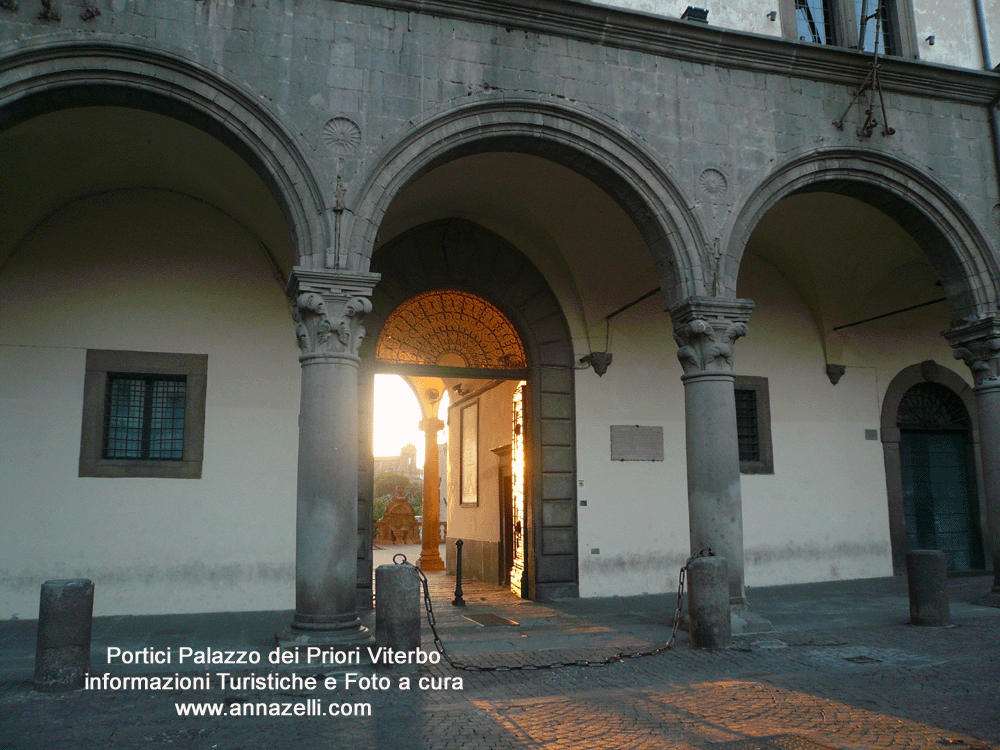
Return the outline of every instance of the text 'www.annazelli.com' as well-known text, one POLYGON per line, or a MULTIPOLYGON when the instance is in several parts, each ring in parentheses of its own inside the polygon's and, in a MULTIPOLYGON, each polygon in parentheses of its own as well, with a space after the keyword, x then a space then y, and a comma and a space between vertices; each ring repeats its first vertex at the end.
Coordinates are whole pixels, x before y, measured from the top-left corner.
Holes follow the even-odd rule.
POLYGON ((312 698, 304 701, 290 702, 239 701, 227 703, 175 703, 175 708, 178 716, 218 716, 241 717, 286 716, 303 717, 368 717, 372 715, 371 703, 326 703, 319 699, 312 698))

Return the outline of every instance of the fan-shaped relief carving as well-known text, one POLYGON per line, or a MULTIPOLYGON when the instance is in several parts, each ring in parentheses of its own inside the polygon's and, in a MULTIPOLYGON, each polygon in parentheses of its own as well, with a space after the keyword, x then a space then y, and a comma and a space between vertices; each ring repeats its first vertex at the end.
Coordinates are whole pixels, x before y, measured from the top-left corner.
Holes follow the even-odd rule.
POLYGON ((699 187, 703 193, 713 198, 718 198, 724 195, 728 190, 729 185, 726 177, 720 170, 713 168, 707 168, 700 174, 698 182, 699 187))
POLYGON ((1000 229, 1000 204, 996 204, 992 209, 992 213, 991 211, 993 221, 997 228, 1000 229))
POLYGON ((970 419, 967 411, 959 396, 948 388, 938 383, 927 382, 914 385, 904 394, 897 411, 897 426, 901 429, 964 429, 970 427, 970 419))
POLYGON ((354 121, 346 117, 335 117, 325 124, 322 131, 324 141, 333 153, 342 156, 347 156, 356 152, 361 144, 361 129, 354 121))
POLYGON ((382 329, 376 349, 376 358, 383 362, 434 365, 453 360, 456 355, 467 367, 490 369, 523 369, 527 366, 524 348, 519 336, 506 316, 495 306, 483 299, 467 293, 448 290, 438 290, 417 295, 401 305, 388 317, 382 329))

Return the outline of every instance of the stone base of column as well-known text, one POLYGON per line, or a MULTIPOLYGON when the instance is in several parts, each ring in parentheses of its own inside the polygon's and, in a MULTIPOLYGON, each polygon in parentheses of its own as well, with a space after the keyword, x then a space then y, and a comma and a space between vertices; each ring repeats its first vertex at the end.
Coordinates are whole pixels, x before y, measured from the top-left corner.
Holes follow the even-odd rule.
POLYGON ((982 606, 1000 608, 1000 592, 991 592, 978 599, 971 602, 971 603, 978 606, 982 606))
POLYGON ((316 617, 302 618, 297 617, 290 626, 276 634, 276 643, 279 648, 293 648, 315 646, 336 650, 352 650, 362 646, 373 645, 375 641, 370 631, 362 625, 360 619, 355 616, 341 619, 332 617, 320 618, 316 617))
POLYGON ((745 602, 730 605, 732 635, 773 632, 775 628, 771 622, 757 613, 745 602))
POLYGON ((422 550, 419 558, 416 564, 423 572, 436 572, 445 570, 445 564, 436 548, 431 550, 422 550))
MULTIPOLYGON (((752 610, 749 604, 730 604, 731 632, 733 636, 773 632, 775 629, 772 623, 752 610)), ((685 632, 690 632, 690 622, 688 613, 685 608, 681 613, 678 629, 685 632)), ((674 619, 672 615, 667 624, 672 626, 674 619)))

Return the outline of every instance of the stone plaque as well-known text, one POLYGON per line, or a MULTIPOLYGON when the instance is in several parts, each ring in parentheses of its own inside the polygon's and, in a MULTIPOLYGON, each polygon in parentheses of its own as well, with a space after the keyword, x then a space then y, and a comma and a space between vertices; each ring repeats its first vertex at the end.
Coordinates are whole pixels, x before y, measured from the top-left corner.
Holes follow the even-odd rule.
POLYGON ((611 460, 616 461, 664 461, 664 454, 663 427, 632 425, 611 425, 611 460))

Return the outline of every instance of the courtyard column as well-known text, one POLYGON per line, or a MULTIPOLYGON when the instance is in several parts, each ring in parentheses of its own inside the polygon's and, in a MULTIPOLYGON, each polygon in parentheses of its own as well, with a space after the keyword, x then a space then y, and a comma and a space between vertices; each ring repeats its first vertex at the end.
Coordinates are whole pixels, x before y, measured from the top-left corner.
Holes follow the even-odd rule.
POLYGON ((671 309, 675 340, 679 346, 678 355, 684 374, 687 479, 691 554, 709 548, 727 560, 731 605, 745 605, 743 532, 739 458, 733 371, 734 341, 748 332, 747 322, 754 305, 750 300, 693 297, 671 309))
POLYGON ((439 548, 440 540, 440 509, 438 433, 446 424, 438 418, 430 417, 420 421, 419 427, 425 434, 425 455, 423 471, 422 540, 422 548, 418 566, 425 571, 444 571, 444 563, 440 556, 439 548))
POLYGON ((944 334, 955 350, 955 359, 962 359, 969 367, 973 375, 976 398, 980 459, 980 466, 982 471, 986 527, 985 532, 988 554, 992 556, 994 575, 993 594, 1000 604, 1000 316, 996 315, 972 323, 955 327, 944 334))
POLYGON ((298 463, 296 536, 296 611, 290 627, 277 635, 280 646, 316 645, 348 648, 371 641, 371 635, 358 620, 356 596, 358 555, 358 350, 365 332, 361 319, 371 310, 370 294, 379 276, 296 268, 289 282, 302 368, 298 463))

